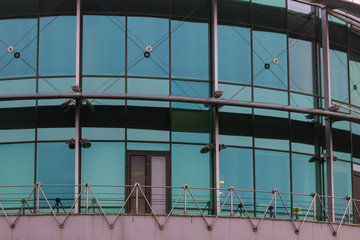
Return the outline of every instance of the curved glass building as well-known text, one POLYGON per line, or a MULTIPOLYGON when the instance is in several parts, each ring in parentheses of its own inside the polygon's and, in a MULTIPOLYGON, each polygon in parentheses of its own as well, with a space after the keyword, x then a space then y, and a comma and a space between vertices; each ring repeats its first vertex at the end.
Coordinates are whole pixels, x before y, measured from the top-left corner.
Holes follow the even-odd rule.
POLYGON ((312 220, 319 221, 358 223, 360 204, 353 199, 360 199, 360 65, 360 7, 355 2, 290 0, 161 0, 154 1, 133 0, 5 0, 0 9, 0 164, 0 202, 7 214, 49 213, 49 208, 56 213, 115 213, 126 214, 137 213, 182 214, 218 216, 227 215, 274 218, 301 220, 306 218, 309 205, 312 220), (189 200, 183 200, 184 188, 189 200), (238 197, 229 189, 237 189, 238 197), (135 190, 143 194, 135 197, 135 190), (85 190, 93 194, 85 197, 85 190), (275 205, 277 193, 281 195, 275 205), (173 205, 181 201, 181 207, 173 205))

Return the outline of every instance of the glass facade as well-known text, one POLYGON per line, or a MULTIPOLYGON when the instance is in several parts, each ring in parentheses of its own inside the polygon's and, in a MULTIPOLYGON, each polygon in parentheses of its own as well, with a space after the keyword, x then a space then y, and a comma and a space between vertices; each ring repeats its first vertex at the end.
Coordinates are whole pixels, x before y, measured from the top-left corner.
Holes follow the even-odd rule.
MULTIPOLYGON (((0 95, 23 94, 70 93, 77 83, 82 92, 90 94, 127 94, 211 98, 214 91, 214 45, 212 34, 218 36, 218 86, 226 100, 269 103, 312 109, 324 109, 324 93, 320 9, 316 7, 289 0, 218 1, 217 32, 213 33, 210 0, 155 0, 156 6, 136 0, 103 1, 95 0, 82 1, 80 16, 76 15, 76 0, 46 1, 35 1, 25 14, 19 9, 6 9, 0 13, 0 95), (77 30, 77 17, 81 27, 77 30)), ((326 168, 319 156, 325 153, 325 118, 308 114, 263 109, 223 106, 217 109, 206 104, 184 102, 108 99, 87 99, 94 106, 94 110, 82 100, 59 107, 67 99, 0 101, 0 161, 7 174, 0 176, 0 185, 31 185, 37 182, 47 185, 69 185, 90 183, 100 185, 124 185, 129 183, 127 161, 129 152, 154 152, 168 155, 171 163, 165 167, 169 185, 208 188, 216 187, 214 151, 205 147, 215 141, 216 133, 214 125, 218 123, 220 144, 227 145, 220 152, 220 187, 270 191, 275 188, 283 192, 326 194, 326 168), (81 140, 89 140, 92 146, 81 143, 80 153, 77 157, 71 145, 78 129, 81 140), (79 112, 79 127, 75 128, 76 112, 79 112), (79 171, 75 173, 75 159, 79 158, 79 171)), ((359 36, 347 23, 329 16, 331 94, 333 102, 352 109, 360 109, 360 57, 359 36)), ((334 165, 335 196, 342 197, 352 194, 352 163, 360 165, 359 143, 360 129, 358 124, 344 121, 333 123, 334 154, 338 159, 334 165)), ((270 195, 248 193, 247 200, 252 210, 263 209, 270 195)), ((64 187, 59 194, 48 188, 53 198, 74 200, 74 187, 64 187)), ((201 204, 208 206, 212 199, 211 193, 201 193, 203 197, 201 204)), ((113 198, 124 200, 127 192, 111 192, 113 198)), ((105 198, 110 193, 110 189, 98 187, 97 191, 105 198)), ((285 199, 296 206, 297 199, 285 199)))

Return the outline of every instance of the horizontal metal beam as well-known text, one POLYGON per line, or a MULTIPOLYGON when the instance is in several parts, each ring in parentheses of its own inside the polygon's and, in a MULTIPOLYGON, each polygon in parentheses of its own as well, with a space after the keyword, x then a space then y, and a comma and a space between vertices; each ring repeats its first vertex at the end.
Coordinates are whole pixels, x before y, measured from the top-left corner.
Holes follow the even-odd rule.
POLYGON ((318 109, 305 108, 293 106, 260 102, 253 102, 223 99, 219 98, 206 98, 182 96, 162 95, 143 95, 135 94, 93 93, 83 93, 78 92, 74 93, 50 93, 28 94, 24 94, 0 95, 0 101, 21 100, 64 99, 68 99, 70 98, 77 99, 81 98, 86 99, 102 99, 135 100, 162 101, 196 103, 219 106, 233 106, 251 108, 255 108, 266 109, 290 112, 309 114, 332 118, 334 120, 344 120, 352 122, 360 123, 360 117, 352 115, 318 109))

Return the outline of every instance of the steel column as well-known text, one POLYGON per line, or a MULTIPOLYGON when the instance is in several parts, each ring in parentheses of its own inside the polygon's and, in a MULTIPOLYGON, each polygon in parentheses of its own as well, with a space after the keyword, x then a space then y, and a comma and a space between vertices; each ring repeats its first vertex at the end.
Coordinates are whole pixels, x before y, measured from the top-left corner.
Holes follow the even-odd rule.
MULTIPOLYGON (((325 110, 328 111, 331 106, 331 91, 330 68, 329 43, 329 36, 328 13, 328 8, 322 8, 321 15, 322 36, 323 58, 323 68, 324 94, 325 110)), ((334 190, 333 167, 333 144, 332 133, 331 118, 327 118, 325 122, 325 128, 326 150, 327 157, 326 166, 327 188, 327 195, 331 197, 327 199, 328 211, 330 219, 334 222, 334 198, 332 198, 334 195, 334 190)))
MULTIPOLYGON (((213 155, 214 163, 213 165, 214 169, 213 174, 214 172, 214 179, 215 183, 214 186, 217 190, 215 190, 215 199, 216 213, 220 212, 220 192, 218 189, 220 188, 220 180, 219 157, 219 126, 218 107, 214 105, 212 109, 213 113, 213 142, 215 146, 213 155)), ((212 66, 213 88, 212 86, 213 94, 218 90, 218 44, 217 23, 218 25, 217 16, 217 0, 212 0, 212 31, 212 66)))
MULTIPOLYGON (((80 146, 79 142, 80 138, 80 110, 81 100, 77 98, 76 102, 75 113, 75 199, 79 198, 78 197, 79 191, 79 171, 80 151, 80 146)), ((76 87, 80 90, 80 78, 81 68, 80 70, 81 65, 80 60, 81 62, 81 55, 80 57, 81 51, 81 0, 77 0, 77 6, 76 15, 77 19, 76 28, 76 87)), ((79 213, 79 204, 75 204, 75 213, 79 213)))

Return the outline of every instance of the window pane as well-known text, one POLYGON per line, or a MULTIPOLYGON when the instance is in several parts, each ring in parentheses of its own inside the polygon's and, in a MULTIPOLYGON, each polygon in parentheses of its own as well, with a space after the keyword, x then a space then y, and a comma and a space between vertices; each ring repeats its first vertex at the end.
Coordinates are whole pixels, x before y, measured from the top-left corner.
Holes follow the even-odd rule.
POLYGON ((75 75, 76 34, 76 16, 57 16, 55 17, 45 17, 41 19, 40 26, 40 44, 39 69, 40 75, 75 75))
POLYGON ((286 55, 287 50, 286 35, 284 34, 261 31, 253 31, 253 52, 254 74, 254 85, 258 85, 283 89, 287 89, 287 53, 286 55), (262 40, 266 38, 266 41, 262 40))
POLYGON ((128 17, 128 74, 138 76, 147 76, 168 77, 169 75, 169 33, 169 20, 167 19, 144 17, 128 17), (148 52, 147 49, 148 45, 150 47, 148 52))
POLYGON ((175 78, 181 78, 202 79, 209 80, 209 27, 207 23, 174 21, 174 20, 170 22, 173 29, 171 39, 172 39, 171 48, 172 53, 171 56, 171 60, 172 76, 175 78))
POLYGON ((228 82, 250 84, 251 82, 251 61, 250 38, 250 30, 247 28, 232 26, 218 25, 218 50, 219 58, 218 62, 219 66, 219 81, 228 82))
POLYGON ((331 49, 330 52, 330 65, 331 87, 331 95, 332 99, 333 99, 344 102, 349 102, 348 91, 348 74, 347 53, 346 53, 336 50, 331 49))
POLYGON ((0 20, 0 59, 0 78, 28 76, 35 76, 36 74, 37 32, 37 19, 27 18, 29 19, 22 19, 0 20), (9 47, 13 47, 12 52, 9 52, 9 47), (14 55, 18 53, 18 58, 14 55))
POLYGON ((125 75, 125 17, 119 16, 85 16, 83 18, 83 74, 88 75, 96 74, 113 75, 125 75))

